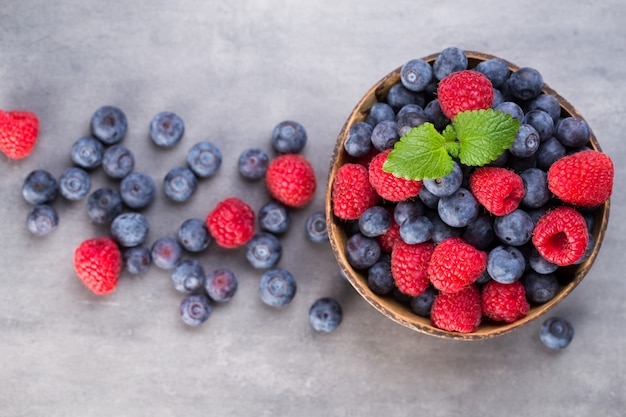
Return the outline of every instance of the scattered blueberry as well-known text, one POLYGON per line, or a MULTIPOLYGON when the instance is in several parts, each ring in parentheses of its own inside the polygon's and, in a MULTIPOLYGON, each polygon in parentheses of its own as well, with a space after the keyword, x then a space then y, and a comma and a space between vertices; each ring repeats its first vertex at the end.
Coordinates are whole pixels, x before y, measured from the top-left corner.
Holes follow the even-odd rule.
POLYGON ((513 72, 509 77, 508 84, 511 94, 516 98, 522 100, 529 100, 535 98, 540 94, 543 87, 543 77, 536 69, 528 67, 523 67, 513 72))
POLYGON ((327 242, 329 239, 327 227, 326 223, 326 219, 324 211, 316 211, 307 217, 305 224, 305 229, 307 237, 314 243, 320 243, 327 242))
POLYGON ((139 210, 148 207, 154 200, 156 193, 156 185, 154 181, 149 175, 142 172, 133 172, 123 178, 120 184, 120 195, 125 205, 132 209, 139 210))
POLYGON ((370 290, 377 295, 382 295, 389 294, 395 286, 394 279, 391 272, 391 266, 389 260, 381 260, 373 264, 368 270, 367 284, 370 290))
POLYGON ((433 194, 440 197, 453 195, 461 186, 463 181, 463 174, 460 166, 457 162, 453 162, 453 170, 448 174, 443 177, 434 179, 423 179, 423 186, 425 187, 433 194))
POLYGON ((264 304, 274 307, 281 307, 290 303, 296 294, 297 288, 297 284, 292 274, 284 269, 279 268, 266 271, 261 277, 259 284, 259 294, 262 301, 264 304))
POLYGON ((565 147, 579 148, 588 144, 590 139, 591 133, 590 129, 587 123, 584 119, 573 117, 565 117, 567 118, 560 119, 556 126, 555 132, 555 136, 565 147))
POLYGON ((22 194, 24 199, 29 203, 35 205, 49 203, 56 199, 58 192, 58 183, 55 177, 48 171, 42 169, 38 169, 29 173, 25 179, 22 186, 22 194))
POLYGON ((102 142, 95 138, 89 136, 80 138, 74 142, 71 151, 71 159, 74 164, 80 167, 88 170, 92 170, 100 166, 101 164, 104 152, 104 146, 102 142))
POLYGON ((266 152, 258 148, 248 148, 241 153, 238 160, 238 170, 241 176, 250 180, 257 180, 263 178, 269 165, 270 159, 266 152))
POLYGON ((263 232, 254 235, 246 244, 246 258, 252 267, 258 269, 265 269, 273 267, 278 263, 282 255, 282 245, 279 239, 271 233, 263 232))
POLYGON ((307 140, 307 135, 303 126, 299 123, 294 121, 287 120, 281 122, 275 126, 272 135, 272 144, 277 153, 298 153, 305 147, 307 140))
POLYGON ((433 69, 429 63, 422 59, 412 59, 404 64, 401 68, 400 75, 401 81, 405 88, 415 92, 423 91, 431 81, 433 77, 433 69))
POLYGON ((395 120, 383 120, 373 127, 371 137, 371 141, 373 145, 377 150, 382 151, 393 148, 394 144, 399 140, 398 126, 395 120))
POLYGON ((487 270, 490 277, 497 282, 504 284, 510 284, 518 280, 524 273, 526 265, 526 261, 524 256, 520 250, 515 247, 506 245, 499 245, 489 251, 487 261, 487 270))
POLYGON ((555 297, 559 287, 558 279, 555 274, 550 273, 548 274, 539 274, 535 272, 530 272, 525 274, 521 281, 524 285, 527 301, 534 304, 543 304, 551 300, 555 297))
POLYGON ((455 227, 463 227, 469 224, 479 215, 480 205, 476 199, 470 191, 462 187, 460 187, 456 192, 449 196, 441 197, 439 200, 437 209, 440 217, 446 224, 455 227))
POLYGON ((291 224, 291 216, 288 208, 284 205, 276 201, 270 201, 260 208, 258 217, 261 230, 269 232, 278 235, 284 234, 289 228, 291 224))
POLYGON ((106 105, 96 110, 91 119, 91 130, 94 137, 98 139, 103 143, 107 145, 112 145, 122 140, 127 132, 128 124, 127 118, 124 112, 116 106, 106 105))
POLYGON ((165 195, 175 202, 184 202, 190 199, 197 189, 197 179, 194 173, 188 167, 176 167, 169 171, 166 175, 163 182, 165 195))
POLYGON ((238 282, 235 274, 231 270, 224 268, 219 268, 207 274, 205 282, 205 290, 210 299, 216 302, 226 302, 232 299, 236 292, 238 287, 238 282))
POLYGON ((181 259, 176 263, 171 272, 170 276, 175 289, 182 293, 190 293, 204 287, 206 276, 205 271, 199 261, 194 259, 181 259))
POLYGON ((180 142, 183 136, 185 128, 182 118, 175 113, 165 111, 157 114, 153 117, 150 124, 149 133, 151 140, 158 146, 164 148, 170 148, 180 142))
POLYGON ((167 270, 173 269, 182 256, 182 249, 176 240, 168 236, 164 236, 156 240, 151 247, 151 256, 153 264, 159 268, 167 270))
POLYGON ((122 213, 123 207, 122 200, 119 193, 115 190, 107 187, 103 187, 96 190, 90 194, 87 200, 87 212, 91 220, 99 224, 110 225, 115 218, 122 213))
POLYGON ((27 216, 27 226, 31 233, 38 236, 44 236, 49 234, 55 230, 58 225, 59 219, 57 212, 52 206, 45 204, 40 204, 31 208, 27 216))
POLYGON ((186 220, 185 220, 179 228, 177 235, 178 243, 186 250, 190 252, 200 252, 207 249, 212 240, 210 233, 204 220, 197 218, 191 218, 186 220))
POLYGON ((403 241, 409 244, 416 244, 426 242, 432 238, 433 230, 433 224, 427 216, 415 216, 407 219, 400 225, 400 236, 403 241))
POLYGON ((367 155, 372 149, 371 135, 373 129, 372 125, 365 122, 359 121, 351 125, 347 135, 346 141, 344 143, 344 150, 350 155, 354 157, 361 157, 367 155))
POLYGON ((409 305, 412 311, 416 314, 422 317, 430 317, 430 313, 434 300, 438 294, 438 292, 432 285, 427 287, 425 291, 421 294, 412 298, 409 305))
POLYGON ((130 212, 119 214, 112 222, 111 225, 111 235, 118 244, 123 247, 133 247, 141 244, 146 240, 149 230, 149 223, 145 216, 140 213, 130 212))
POLYGON ((495 217, 493 226, 496 236, 504 243, 513 246, 521 246, 530 240, 534 227, 534 222, 528 213, 520 209, 517 209, 510 213, 502 216, 495 217))
POLYGON ((194 327, 198 326, 205 322, 209 317, 212 311, 212 307, 209 298, 203 294, 190 294, 183 298, 180 305, 180 312, 181 318, 185 324, 194 327))
POLYGON ((120 144, 116 144, 109 147, 105 150, 102 159, 102 170, 110 177, 116 179, 122 179, 133 171, 135 163, 134 153, 125 146, 120 144))
POLYGON ((340 324, 342 320, 343 314, 341 306, 336 299, 329 297, 324 297, 316 300, 309 309, 309 321, 311 325, 316 331, 326 333, 334 331, 340 324))
POLYGON ((557 350, 562 349, 568 346, 572 340, 574 335, 574 329, 570 322, 563 318, 559 317, 553 317, 546 320, 542 325, 540 331, 540 339, 547 348, 557 350))
POLYGON ((140 274, 146 271, 150 268, 151 262, 151 256, 150 249, 146 246, 141 245, 126 249, 123 253, 123 260, 125 269, 131 274, 136 275, 140 274))
POLYGON ((198 178, 205 178, 213 176, 221 166, 222 160, 222 154, 218 147, 212 143, 205 141, 197 143, 190 148, 187 154, 187 162, 188 166, 198 178))
POLYGON ((59 191, 62 196, 68 200, 75 201, 81 200, 88 194, 91 187, 91 178, 88 172, 81 168, 75 167, 69 167, 63 172, 58 181, 59 191))
POLYGON ((391 215, 388 209, 382 206, 376 205, 365 210, 358 220, 359 224, 359 229, 364 236, 371 237, 379 236, 385 233, 391 227, 392 219, 391 215))
POLYGON ((441 80, 452 73, 466 69, 468 64, 468 60, 463 50, 456 47, 449 47, 442 50, 433 64, 433 72, 437 80, 441 80))
POLYGON ((531 124, 522 123, 510 148, 509 147, 509 152, 515 156, 520 157, 528 157, 535 154, 539 147, 541 141, 539 134, 535 128, 531 124))
POLYGON ((476 65, 475 70, 482 73, 484 75, 490 80, 494 88, 496 89, 503 85, 507 80, 509 76, 509 70, 508 66, 505 61, 499 58, 492 58, 480 62, 476 65))

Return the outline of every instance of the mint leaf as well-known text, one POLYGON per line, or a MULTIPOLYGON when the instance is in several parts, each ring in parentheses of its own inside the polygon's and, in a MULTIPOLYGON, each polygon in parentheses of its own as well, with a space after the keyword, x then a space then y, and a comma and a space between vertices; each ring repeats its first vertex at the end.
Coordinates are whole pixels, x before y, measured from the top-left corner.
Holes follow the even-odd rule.
POLYGON ((497 159, 500 154, 510 147, 515 139, 520 123, 509 114, 490 109, 488 110, 478 110, 461 112, 455 116, 453 124, 459 144, 459 159, 461 163, 470 166, 480 166, 485 165, 497 159))
POLYGON ((394 146, 383 166, 384 170, 398 177, 414 180, 418 180, 443 177, 453 170, 453 161, 447 150, 446 138, 437 131, 432 123, 427 122, 407 132, 394 146))

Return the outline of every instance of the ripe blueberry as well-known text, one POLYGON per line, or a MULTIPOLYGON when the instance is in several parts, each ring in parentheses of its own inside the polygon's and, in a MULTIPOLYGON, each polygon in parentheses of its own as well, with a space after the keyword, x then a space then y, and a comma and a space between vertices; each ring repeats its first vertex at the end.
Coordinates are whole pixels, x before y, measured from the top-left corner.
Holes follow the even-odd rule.
POLYGON ((158 146, 164 148, 169 148, 179 143, 183 136, 185 128, 184 123, 181 117, 174 113, 165 111, 157 114, 153 117, 150 124, 149 133, 151 140, 158 146))
POLYGON ((324 297, 316 300, 311 306, 309 310, 309 321, 314 330, 319 332, 328 333, 334 331, 340 324, 343 317, 342 307, 336 299, 329 297, 324 297))
POLYGON ((281 307, 290 303, 294 297, 297 290, 297 284, 292 274, 284 269, 278 268, 266 271, 261 277, 259 284, 259 295, 263 303, 272 307, 281 307))
POLYGON ((45 204, 37 205, 31 208, 27 216, 27 226, 31 233, 38 236, 44 236, 54 231, 58 225, 59 220, 57 212, 52 206, 45 204))

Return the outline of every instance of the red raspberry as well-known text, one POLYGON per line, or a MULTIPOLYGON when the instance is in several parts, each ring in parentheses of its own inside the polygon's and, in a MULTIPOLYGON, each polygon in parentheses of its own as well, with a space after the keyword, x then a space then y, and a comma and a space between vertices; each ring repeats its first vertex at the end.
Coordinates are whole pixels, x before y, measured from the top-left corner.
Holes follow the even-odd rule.
POLYGON ((434 326, 444 330, 465 333, 470 333, 475 331, 480 324, 482 317, 482 309, 481 305, 480 292, 475 285, 466 286, 463 290, 453 293, 441 293, 435 297, 431 310, 431 320, 434 326))
POLYGON ((399 202, 418 195, 423 185, 422 181, 413 180, 397 177, 390 173, 383 170, 383 165, 387 159, 389 154, 393 150, 389 149, 379 153, 373 158, 369 166, 369 179, 372 186, 383 199, 394 202, 399 202))
POLYGON ((494 96, 493 87, 489 79, 480 72, 472 70, 465 70, 452 73, 439 82, 437 94, 441 109, 446 116, 451 120, 460 112, 471 110, 488 109, 492 107, 494 96))
POLYGON ((225 248, 235 248, 248 242, 252 237, 254 233, 254 228, 255 214, 251 207, 241 200, 235 197, 230 197, 219 202, 211 212, 207 215, 206 222, 208 229, 218 245, 225 248))
POLYGON ((74 268, 78 276, 87 287, 94 293, 100 295, 104 295, 113 292, 116 288, 122 265, 122 255, 117 245, 113 239, 109 237, 100 237, 84 241, 75 249, 74 256, 74 268))
POLYGON ((470 177, 470 189, 476 198, 488 211, 497 216, 501 216, 513 212, 519 205, 525 194, 524 184, 522 178, 517 174, 509 169, 497 167, 482 167, 475 170, 470 177))
POLYGON ((429 280, 427 275, 428 265, 434 249, 434 245, 430 242, 426 242, 418 244, 408 244, 401 240, 394 245, 391 257, 391 265, 392 275, 399 291, 410 296, 417 296, 423 293, 429 285, 429 280))
POLYGON ((437 289, 442 292, 451 293, 460 291, 476 281, 486 268, 487 260, 487 254, 477 249, 460 238, 447 238, 437 245, 434 250, 428 269, 428 274, 433 285, 437 289))
POLYGON ((316 188, 316 179, 314 170, 312 166, 305 157, 299 154, 284 154, 273 159, 268 166, 265 176, 266 184, 270 195, 277 200, 287 206, 296 208, 301 207, 307 204, 313 199, 316 188))
POLYGON ((389 229, 383 234, 376 237, 376 239, 381 249, 385 252, 391 253, 396 243, 401 242, 400 229, 400 225, 396 222, 392 220, 392 223, 389 229))
POLYGON ((584 254, 587 248, 589 237, 588 231, 584 217, 576 209, 566 206, 560 206, 544 214, 538 221, 533 232, 532 242, 540 254, 548 261, 560 266, 564 266, 572 264, 579 260, 584 254))
POLYGON ((526 299, 526 293, 523 284, 519 281, 508 284, 504 284, 491 280, 483 286, 481 295, 482 307, 482 311, 484 315, 495 321, 503 321, 507 323, 511 323, 523 317, 528 313, 530 306, 526 299))
POLYGON ((589 207, 601 204, 608 200, 612 193, 614 174, 614 165, 609 156, 599 151, 591 150, 585 150, 563 157, 553 163, 549 169, 547 178, 549 189, 564 202, 578 206, 589 207))
POLYGON ((373 188, 370 183, 367 169, 361 164, 348 163, 341 166, 338 170, 332 186, 331 195, 333 206, 333 213, 337 217, 344 220, 355 220, 359 218, 365 210, 375 205, 380 201, 380 197, 373 188))
POLYGON ((37 117, 34 113, 27 111, 13 111, 5 112, 0 109, 0 150, 8 157, 12 159, 20 159, 30 155, 37 141, 39 130, 39 122, 37 117))

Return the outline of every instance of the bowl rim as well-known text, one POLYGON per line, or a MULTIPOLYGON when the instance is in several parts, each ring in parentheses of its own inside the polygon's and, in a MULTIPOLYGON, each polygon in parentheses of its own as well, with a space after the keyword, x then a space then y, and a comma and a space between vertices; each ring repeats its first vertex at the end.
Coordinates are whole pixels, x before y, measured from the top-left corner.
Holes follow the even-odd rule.
MULTIPOLYGON (((378 311, 398 324, 421 333, 445 339, 472 341, 494 338, 511 332, 542 316, 558 304, 578 286, 595 262, 606 233, 610 211, 610 198, 596 210, 593 234, 595 238, 595 245, 588 259, 580 264, 571 266, 573 277, 566 285, 560 285, 560 290, 554 298, 546 303, 538 305, 531 304, 531 309, 525 317, 512 323, 482 323, 476 331, 471 333, 452 332, 434 327, 428 318, 421 317, 414 313, 405 304, 402 312, 391 308, 403 305, 391 296, 380 296, 373 293, 367 285, 366 278, 358 278, 359 273, 352 268, 347 259, 344 248, 340 246, 339 241, 345 241, 346 235, 341 226, 342 221, 334 216, 332 208, 332 187, 339 164, 350 158, 343 148, 350 126, 355 122, 364 120, 370 108, 384 97, 391 86, 400 80, 401 65, 383 77, 366 92, 353 109, 343 126, 337 138, 329 166, 325 202, 325 212, 330 245, 334 255, 344 276, 362 297, 378 311)), ((511 72, 518 70, 520 67, 498 56, 478 51, 464 50, 470 70, 478 62, 494 58, 498 58, 505 62, 511 72)), ((585 119, 573 105, 544 82, 542 92, 554 96, 559 102, 562 114, 585 119)), ((590 144, 593 149, 602 151, 595 135, 590 126, 590 144)), ((434 53, 421 58, 431 64, 438 57, 440 53, 434 53)))

